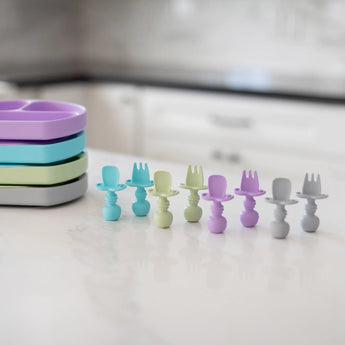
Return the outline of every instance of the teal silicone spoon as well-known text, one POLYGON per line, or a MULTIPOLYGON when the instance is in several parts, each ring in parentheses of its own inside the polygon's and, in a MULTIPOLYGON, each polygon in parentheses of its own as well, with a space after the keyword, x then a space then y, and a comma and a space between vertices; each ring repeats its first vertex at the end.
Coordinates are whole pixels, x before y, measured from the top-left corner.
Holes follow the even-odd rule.
POLYGON ((105 199, 107 203, 103 208, 103 215, 105 219, 109 221, 113 221, 118 220, 121 214, 121 207, 116 204, 118 198, 116 192, 125 189, 127 186, 124 184, 118 184, 119 178, 119 169, 115 166, 104 166, 102 169, 102 175, 103 183, 97 183, 96 188, 102 191, 106 191, 107 193, 105 199))

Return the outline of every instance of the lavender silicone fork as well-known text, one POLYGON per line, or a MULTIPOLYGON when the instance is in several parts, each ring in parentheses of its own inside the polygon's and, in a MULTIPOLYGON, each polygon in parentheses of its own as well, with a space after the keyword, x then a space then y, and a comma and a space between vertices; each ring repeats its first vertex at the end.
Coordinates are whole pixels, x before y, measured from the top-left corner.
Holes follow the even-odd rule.
POLYGON ((245 210, 241 214, 240 220, 243 226, 248 227, 253 227, 257 224, 259 217, 258 211, 254 210, 256 203, 254 197, 263 195, 267 192, 259 189, 259 185, 258 176, 256 171, 254 171, 254 176, 252 176, 252 172, 253 171, 249 170, 248 178, 244 169, 242 176, 241 187, 235 189, 235 194, 245 196, 244 205, 245 210))
POLYGON ((226 218, 222 215, 224 208, 221 202, 232 200, 235 197, 232 195, 227 195, 226 192, 227 185, 226 178, 221 175, 211 175, 208 179, 208 183, 209 193, 204 193, 200 196, 205 200, 213 201, 211 208, 212 215, 208 219, 208 226, 209 230, 213 233, 222 233, 226 229, 227 223, 226 218))

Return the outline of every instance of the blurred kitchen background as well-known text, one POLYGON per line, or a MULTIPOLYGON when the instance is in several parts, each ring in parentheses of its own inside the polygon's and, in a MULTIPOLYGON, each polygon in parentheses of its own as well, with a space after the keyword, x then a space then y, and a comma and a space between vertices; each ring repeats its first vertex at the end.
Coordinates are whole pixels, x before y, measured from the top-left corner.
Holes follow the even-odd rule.
POLYGON ((199 163, 225 171, 246 168, 254 168, 271 174, 301 174, 308 170, 345 177, 345 0, 78 0, 0 0, 0 99, 37 98, 62 100, 84 104, 88 110, 88 146, 121 153, 186 163, 199 163))

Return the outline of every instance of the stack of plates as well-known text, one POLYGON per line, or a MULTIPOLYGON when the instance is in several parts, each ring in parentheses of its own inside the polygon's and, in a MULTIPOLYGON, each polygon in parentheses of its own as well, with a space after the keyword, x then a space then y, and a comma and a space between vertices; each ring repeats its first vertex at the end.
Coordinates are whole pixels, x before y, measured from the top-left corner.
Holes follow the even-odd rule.
POLYGON ((62 102, 35 100, 0 101, 0 204, 8 205, 50 206, 70 201, 83 195, 87 189, 87 154, 84 150, 86 145, 86 136, 84 130, 86 123, 86 109, 80 105, 62 102))

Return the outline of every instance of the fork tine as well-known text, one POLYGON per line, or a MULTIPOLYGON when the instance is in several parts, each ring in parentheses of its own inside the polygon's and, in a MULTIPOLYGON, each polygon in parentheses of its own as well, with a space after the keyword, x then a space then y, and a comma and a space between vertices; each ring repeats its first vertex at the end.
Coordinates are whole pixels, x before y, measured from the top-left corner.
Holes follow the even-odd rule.
POLYGON ((204 178, 202 166, 200 166, 199 173, 200 182, 200 186, 202 186, 204 182, 204 178))
POLYGON ((191 179, 192 173, 192 169, 191 165, 188 165, 187 173, 186 178, 186 185, 189 185, 191 179))
POLYGON ((254 184, 255 190, 259 190, 259 184, 257 171, 255 169, 254 174, 254 184))
POLYGON ((137 164, 136 161, 133 165, 132 176, 132 181, 135 181, 136 177, 137 168, 137 164))
POLYGON ((317 184, 317 194, 321 194, 321 185, 320 174, 318 174, 317 177, 316 186, 317 184))
POLYGON ((309 193, 308 192, 308 181, 309 177, 307 172, 305 175, 302 191, 305 194, 309 193))
POLYGON ((251 179, 252 179, 252 170, 249 170, 249 174, 248 178, 251 179))
POLYGON ((147 162, 146 164, 145 162, 144 170, 145 182, 149 183, 150 179, 149 171, 148 166, 147 162))
POLYGON ((246 170, 243 170, 241 182, 241 190, 245 190, 246 180, 247 179, 246 176, 246 170))
POLYGON ((195 181, 195 183, 197 187, 201 187, 203 185, 203 181, 202 168, 201 166, 196 166, 197 170, 196 168, 195 181))

